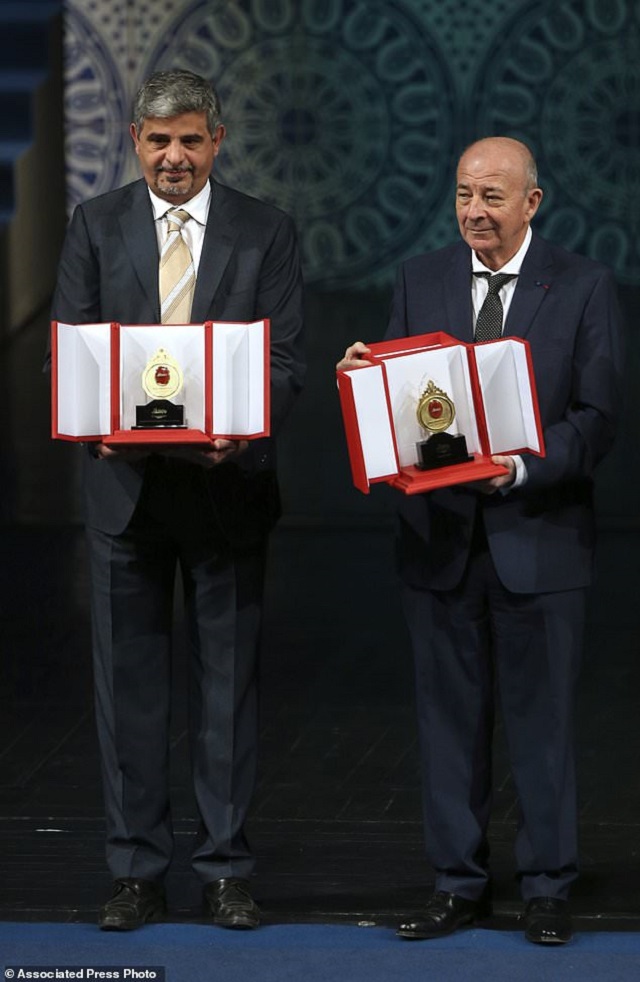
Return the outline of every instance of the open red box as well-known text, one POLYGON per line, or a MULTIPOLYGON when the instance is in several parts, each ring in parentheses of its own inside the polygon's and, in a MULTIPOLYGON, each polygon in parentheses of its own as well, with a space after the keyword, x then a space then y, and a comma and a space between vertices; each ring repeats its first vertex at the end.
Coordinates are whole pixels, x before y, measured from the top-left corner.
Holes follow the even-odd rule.
POLYGON ((366 494, 371 483, 387 482, 408 495, 491 477, 507 472, 491 462, 491 455, 528 453, 543 456, 545 451, 529 344, 523 339, 510 337, 479 344, 464 344, 441 332, 370 344, 372 366, 338 371, 338 385, 354 484, 366 494), (416 444, 427 436, 417 420, 416 409, 420 396, 429 380, 446 393, 455 405, 455 417, 448 432, 465 437, 471 461, 428 470, 418 470, 416 444))
POLYGON ((124 325, 113 323, 74 325, 54 321, 52 325, 52 436, 57 439, 81 441, 101 441, 108 444, 191 443, 209 443, 216 438, 251 439, 270 435, 270 395, 269 320, 249 323, 212 322, 186 325, 124 325), (136 421, 136 406, 149 402, 142 385, 143 372, 159 349, 164 349, 179 366, 184 379, 182 388, 173 401, 184 405, 186 428, 132 429, 136 421))

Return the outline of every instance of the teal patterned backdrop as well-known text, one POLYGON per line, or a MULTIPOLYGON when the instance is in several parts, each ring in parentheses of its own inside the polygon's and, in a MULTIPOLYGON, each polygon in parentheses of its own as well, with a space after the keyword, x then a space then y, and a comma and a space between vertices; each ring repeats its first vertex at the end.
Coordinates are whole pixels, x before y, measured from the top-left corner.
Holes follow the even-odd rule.
POLYGON ((357 338, 376 341, 384 333, 394 272, 402 258, 446 244, 457 236, 453 204, 454 170, 460 150, 479 135, 504 134, 524 138, 537 154, 545 197, 535 225, 541 233, 569 248, 608 262, 617 273, 629 322, 628 413, 617 446, 599 472, 599 510, 613 521, 638 522, 637 483, 640 478, 640 421, 635 391, 640 369, 640 0, 187 0, 67 0, 66 48, 69 204, 137 177, 136 162, 127 133, 132 95, 151 69, 186 66, 212 79, 220 90, 228 136, 216 166, 222 181, 280 205, 295 216, 302 245, 307 289, 308 383, 280 444, 280 465, 288 512, 313 518, 379 516, 387 508, 380 488, 367 499, 352 489, 335 388, 334 365, 346 345, 357 338))
POLYGON ((536 227, 547 237, 613 265, 622 283, 640 285, 640 2, 634 0, 215 0, 68 0, 66 44, 69 203, 119 185, 137 174, 127 134, 131 97, 141 79, 154 69, 182 66, 198 71, 218 84, 229 134, 217 171, 223 181, 280 205, 295 216, 301 236, 307 283, 324 290, 386 284, 399 261, 408 255, 444 244, 456 235, 452 213, 452 176, 460 149, 477 136, 499 133, 520 137, 531 145, 538 158, 545 199, 536 227))

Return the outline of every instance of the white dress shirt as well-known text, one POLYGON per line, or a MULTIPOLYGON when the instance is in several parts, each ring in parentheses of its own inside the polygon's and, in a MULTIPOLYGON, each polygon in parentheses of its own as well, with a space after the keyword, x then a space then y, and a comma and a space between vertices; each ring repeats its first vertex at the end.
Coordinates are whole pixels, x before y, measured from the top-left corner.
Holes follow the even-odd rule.
POLYGON ((211 186, 208 180, 204 187, 192 198, 180 205, 174 205, 159 197, 149 188, 149 193, 153 209, 159 253, 168 233, 167 212, 173 208, 178 208, 188 211, 191 220, 185 223, 182 233, 192 255, 195 271, 197 276, 205 232, 211 201, 211 186))
MULTIPOLYGON (((523 261, 530 244, 532 236, 531 228, 528 227, 523 243, 517 253, 502 267, 498 270, 491 270, 482 263, 474 252, 472 252, 472 273, 483 272, 494 276, 497 272, 514 275, 514 279, 510 280, 503 284, 498 292, 503 306, 503 332, 509 308, 517 285, 517 276, 520 272, 523 261)), ((472 275, 472 300, 474 333, 478 314, 488 292, 488 280, 483 276, 472 275)), ((508 488, 500 489, 504 494, 525 484, 527 479, 526 465, 520 455, 511 455, 515 463, 516 473, 514 481, 508 488)))
MULTIPOLYGON (((514 275, 515 278, 504 283, 498 292, 503 308, 503 329, 517 283, 517 276, 520 272, 521 266, 531 241, 532 235, 531 228, 529 227, 519 251, 502 267, 498 270, 491 270, 483 264, 474 252, 472 252, 472 273, 486 273, 493 275, 501 273, 514 275)), ((472 275, 472 293, 473 321, 474 333, 478 314, 488 292, 488 281, 485 276, 478 276, 472 275)))

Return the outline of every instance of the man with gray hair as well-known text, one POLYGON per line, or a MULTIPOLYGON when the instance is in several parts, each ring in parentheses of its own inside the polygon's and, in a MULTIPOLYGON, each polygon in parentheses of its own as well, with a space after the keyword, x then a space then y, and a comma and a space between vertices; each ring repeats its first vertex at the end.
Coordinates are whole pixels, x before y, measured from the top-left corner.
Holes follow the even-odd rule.
MULTIPOLYGON (((171 647, 173 594, 177 567, 181 571, 189 638, 189 730, 194 792, 201 822, 191 862, 204 885, 205 914, 215 923, 230 928, 254 928, 260 914, 248 888, 255 861, 243 830, 255 780, 257 731, 256 672, 266 540, 280 512, 272 438, 250 442, 219 438, 207 449, 115 450, 100 442, 84 455, 84 495, 90 563, 96 710, 105 797, 108 864, 115 880, 113 895, 100 912, 99 923, 104 930, 130 930, 163 917, 166 907, 163 882, 171 861, 173 842, 169 797, 169 728, 171 701, 171 647)), ((144 178, 76 207, 62 252, 52 312, 55 319, 74 324, 114 321, 129 324, 271 321, 271 433, 275 435, 303 382, 304 368, 301 346, 302 290, 299 257, 292 220, 278 209, 223 186, 210 175, 225 135, 217 95, 207 80, 186 70, 152 74, 137 94, 130 131, 144 178)))
MULTIPOLYGON (((419 916, 400 923, 399 937, 412 940, 437 939, 486 916, 492 908, 488 834, 492 791, 492 743, 496 697, 500 703, 520 814, 515 850, 527 941, 556 946, 572 939, 569 892, 578 874, 577 813, 573 734, 574 691, 580 663, 594 550, 593 471, 612 445, 620 410, 622 327, 613 275, 606 267, 543 240, 529 227, 542 199, 533 155, 521 141, 507 137, 486 137, 469 146, 458 161, 455 207, 461 242, 405 261, 398 273, 387 337, 397 339, 440 330, 469 345, 510 336, 527 339, 534 369, 547 455, 515 454, 492 458, 504 471, 491 479, 398 498, 398 554, 404 607, 415 659, 426 851, 435 873, 435 890, 419 916)), ((348 348, 338 367, 351 369, 368 363, 369 348, 358 341, 348 348)))

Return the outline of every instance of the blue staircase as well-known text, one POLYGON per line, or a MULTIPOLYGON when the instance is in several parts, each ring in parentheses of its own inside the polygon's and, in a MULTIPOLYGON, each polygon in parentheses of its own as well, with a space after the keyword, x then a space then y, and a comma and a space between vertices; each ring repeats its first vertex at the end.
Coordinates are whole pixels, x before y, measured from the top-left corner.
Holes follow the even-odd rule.
POLYGON ((51 20, 62 11, 62 0, 0 0, 0 226, 10 221, 14 211, 14 169, 16 161, 32 142, 32 112, 33 92, 47 77, 49 58, 49 43, 51 20))

